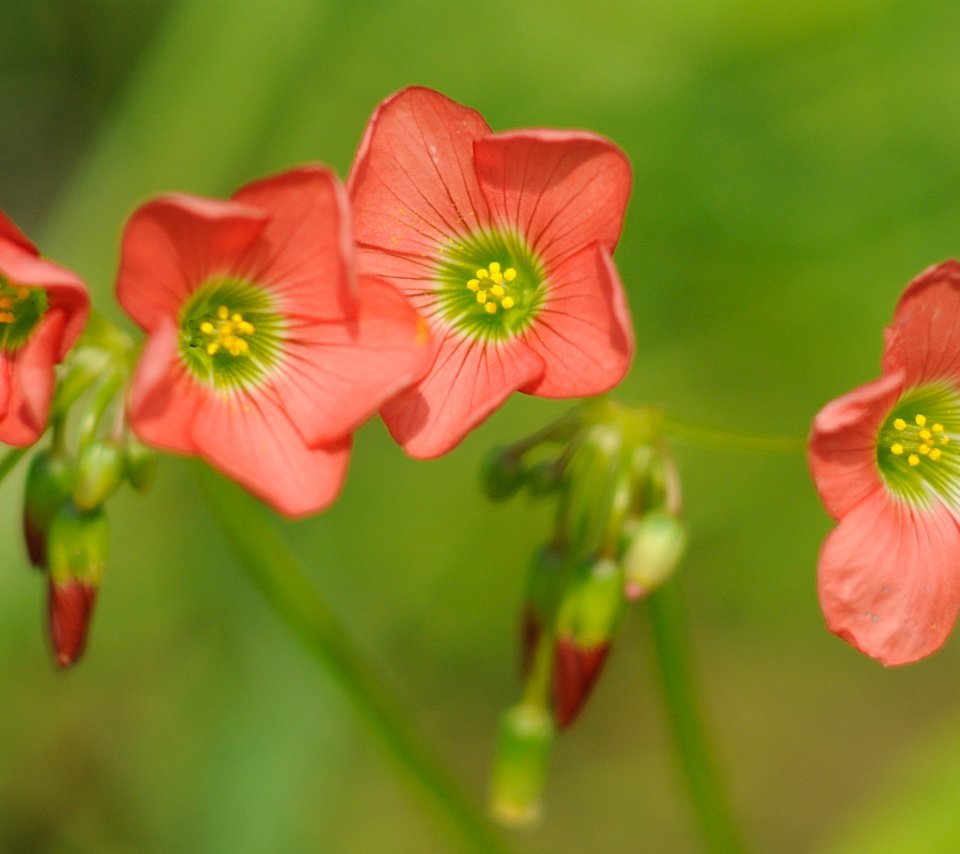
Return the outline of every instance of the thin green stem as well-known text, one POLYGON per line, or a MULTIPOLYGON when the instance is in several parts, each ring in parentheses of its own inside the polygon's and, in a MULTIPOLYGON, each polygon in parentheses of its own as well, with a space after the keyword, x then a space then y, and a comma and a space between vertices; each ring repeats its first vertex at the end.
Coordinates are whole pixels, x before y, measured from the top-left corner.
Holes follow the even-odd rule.
POLYGON ((679 760, 707 850, 719 854, 738 854, 745 850, 709 745, 695 691, 693 672, 680 589, 676 577, 649 597, 648 608, 652 624, 655 650, 663 688, 665 704, 669 716, 679 760))
POLYGON ((753 452, 776 453, 799 453, 805 450, 807 440, 803 437, 788 437, 745 434, 717 429, 709 426, 689 424, 665 415, 662 423, 664 432, 672 438, 696 444, 753 452))
POLYGON ((374 675, 375 667, 356 646, 273 523, 266 508, 198 462, 196 472, 214 514, 254 584, 277 615, 334 677, 367 727, 398 766, 417 785, 470 851, 503 853, 507 849, 482 814, 427 749, 385 685, 374 675))
POLYGON ((15 467, 20 460, 27 452, 30 449, 26 447, 15 447, 7 451, 0 460, 0 483, 6 478, 15 467))

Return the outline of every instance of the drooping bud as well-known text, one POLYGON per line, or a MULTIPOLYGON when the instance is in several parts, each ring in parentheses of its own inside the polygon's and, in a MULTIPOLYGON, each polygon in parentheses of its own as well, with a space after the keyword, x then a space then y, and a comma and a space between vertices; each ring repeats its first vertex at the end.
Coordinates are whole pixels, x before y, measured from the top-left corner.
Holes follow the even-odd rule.
POLYGON ((47 552, 50 579, 48 605, 49 629, 57 666, 64 668, 75 662, 83 652, 97 592, 106 566, 109 534, 106 515, 101 506, 87 512, 78 508, 69 500, 62 503, 50 524, 47 552))
POLYGON ((39 569, 45 567, 47 560, 47 540, 50 524, 58 508, 71 493, 74 481, 74 470, 70 461, 64 456, 45 450, 34 455, 27 473, 23 511, 23 532, 30 562, 39 569))
POLYGON ((528 827, 537 823, 542 816, 542 794, 555 733, 554 725, 548 712, 540 706, 522 702, 506 712, 501 721, 492 777, 491 812, 497 821, 511 827, 528 827))
POLYGON ((125 471, 125 461, 123 451, 118 442, 108 439, 91 443, 82 450, 77 461, 77 474, 73 494, 74 503, 80 510, 91 510, 101 505, 121 484, 125 471))
POLYGON ((686 529, 680 519, 665 510, 656 510, 646 514, 631 524, 625 532, 625 545, 622 563, 624 570, 626 596, 632 600, 639 599, 658 587, 670 577, 680 562, 686 545, 686 529))
POLYGON ((141 443, 132 433, 128 433, 125 442, 124 448, 127 478, 133 488, 141 492, 145 491, 151 486, 155 476, 157 466, 158 456, 154 450, 141 443))
POLYGON ((557 616, 552 689, 556 722, 563 729, 576 719, 601 670, 624 613, 625 605, 622 569, 612 559, 601 559, 578 567, 562 599, 557 616))
POLYGON ((555 545, 548 545, 541 549, 535 556, 530 566, 526 593, 522 612, 521 639, 521 658, 522 672, 525 676, 529 672, 536 647, 545 626, 552 625, 558 602, 563 580, 562 572, 566 555, 560 547, 555 545))
POLYGON ((525 476, 520 455, 509 448, 495 448, 489 453, 484 462, 481 473, 484 490, 489 498, 494 501, 503 501, 517 493, 524 484, 525 476))

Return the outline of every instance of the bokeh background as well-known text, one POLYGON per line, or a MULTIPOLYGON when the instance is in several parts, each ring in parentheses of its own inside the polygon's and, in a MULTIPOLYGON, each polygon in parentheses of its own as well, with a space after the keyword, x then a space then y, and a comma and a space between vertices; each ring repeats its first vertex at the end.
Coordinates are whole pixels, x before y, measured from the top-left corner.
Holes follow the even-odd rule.
MULTIPOLYGON (((0 32, 0 204, 50 256, 84 275, 108 316, 120 229, 131 209, 151 194, 172 189, 223 196, 248 179, 297 163, 320 159, 345 174, 369 113, 383 96, 412 83, 428 85, 480 110, 495 129, 541 126, 593 128, 618 142, 631 157, 637 182, 617 260, 629 293, 639 348, 620 399, 662 404, 676 417, 749 432, 802 436, 822 403, 877 374, 883 327, 904 284, 925 266, 960 253, 960 6, 948 0, 904 4, 893 0, 622 0, 458 3, 309 0, 4 0, 0 32)), ((21 469, 0 490, 0 850, 14 852, 414 852, 459 850, 433 814, 373 744, 332 681, 259 599, 209 514, 187 464, 165 458, 156 488, 146 498, 123 492, 110 504, 114 548, 86 660, 67 675, 53 672, 42 635, 43 583, 27 567, 18 536, 21 469)), ((743 833, 756 852, 960 851, 960 688, 957 640, 924 664, 888 672, 825 632, 814 592, 817 550, 830 525, 811 488, 802 454, 773 456, 678 444, 692 544, 680 579, 704 704, 743 833)), ((487 449, 531 431, 563 410, 561 403, 516 397, 447 458, 424 464, 405 459, 378 422, 360 431, 347 489, 333 510, 283 530, 423 733, 480 804, 483 799, 497 717, 517 696, 515 618, 528 557, 548 533, 549 509, 525 500, 492 507, 479 495, 475 473, 487 449)), ((542 827, 506 838, 518 852, 696 852, 699 843, 673 755, 655 675, 647 614, 631 612, 594 699, 556 748, 542 827)))

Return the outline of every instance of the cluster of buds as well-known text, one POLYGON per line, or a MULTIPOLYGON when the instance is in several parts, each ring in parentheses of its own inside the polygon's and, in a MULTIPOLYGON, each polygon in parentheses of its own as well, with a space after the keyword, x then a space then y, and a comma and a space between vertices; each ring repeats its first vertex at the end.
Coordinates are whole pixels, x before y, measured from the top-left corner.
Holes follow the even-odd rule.
POLYGON ((506 713, 502 721, 493 778, 493 812, 499 820, 512 825, 530 824, 539 818, 541 791, 555 733, 575 722, 603 667, 630 601, 641 599, 668 579, 680 560, 685 543, 679 482, 673 460, 664 442, 660 412, 650 409, 627 409, 605 401, 591 401, 540 432, 494 454, 484 473, 489 497, 502 501, 523 489, 535 496, 556 496, 557 512, 552 537, 531 562, 522 616, 522 664, 525 686, 521 702, 506 713))
POLYGON ((156 453, 142 445, 129 431, 123 416, 123 399, 129 377, 130 343, 125 337, 104 325, 102 336, 75 349, 65 367, 51 410, 49 446, 33 454, 27 474, 23 510, 23 530, 30 562, 47 575, 49 632, 56 665, 66 669, 82 655, 92 614, 107 561, 109 530, 104 504, 126 480, 141 491, 151 483, 156 465, 156 453))

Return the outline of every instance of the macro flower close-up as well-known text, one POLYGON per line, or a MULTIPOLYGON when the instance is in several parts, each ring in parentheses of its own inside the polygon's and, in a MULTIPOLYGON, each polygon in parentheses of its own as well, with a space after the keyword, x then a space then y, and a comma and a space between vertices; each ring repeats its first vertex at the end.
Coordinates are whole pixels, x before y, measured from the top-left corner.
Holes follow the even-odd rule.
POLYGON ((34 244, 0 210, 0 442, 15 445, 31 445, 44 431, 54 390, 55 364, 61 362, 84 329, 89 311, 89 300, 86 286, 76 274, 40 256, 34 244))
POLYGON ((423 374, 427 351, 427 329, 405 299, 387 284, 372 277, 356 275, 346 196, 336 177, 323 167, 305 166, 245 185, 228 202, 174 194, 147 203, 133 214, 124 233, 117 294, 122 306, 149 335, 134 378, 129 399, 130 422, 144 443, 203 458, 285 514, 298 517, 322 509, 337 497, 345 476, 353 430, 374 413, 386 399, 423 374))
POLYGON ((821 604, 829 628, 863 652, 888 665, 906 664, 931 654, 942 645, 955 622, 960 601, 960 395, 960 262, 948 261, 928 269, 911 282, 896 307, 893 322, 886 332, 881 377, 828 404, 815 418, 810 443, 810 465, 818 491, 828 512, 839 522, 821 549, 818 582, 821 604))
POLYGON ((348 180, 362 270, 386 278, 409 298, 429 323, 433 337, 430 371, 420 382, 385 405, 381 413, 394 438, 414 457, 431 458, 447 452, 516 391, 553 398, 595 395, 615 386, 626 373, 633 351, 633 335, 623 290, 611 255, 619 237, 631 184, 631 167, 621 149, 594 133, 535 129, 493 134, 480 114, 426 88, 409 88, 381 102, 369 123, 348 180))

